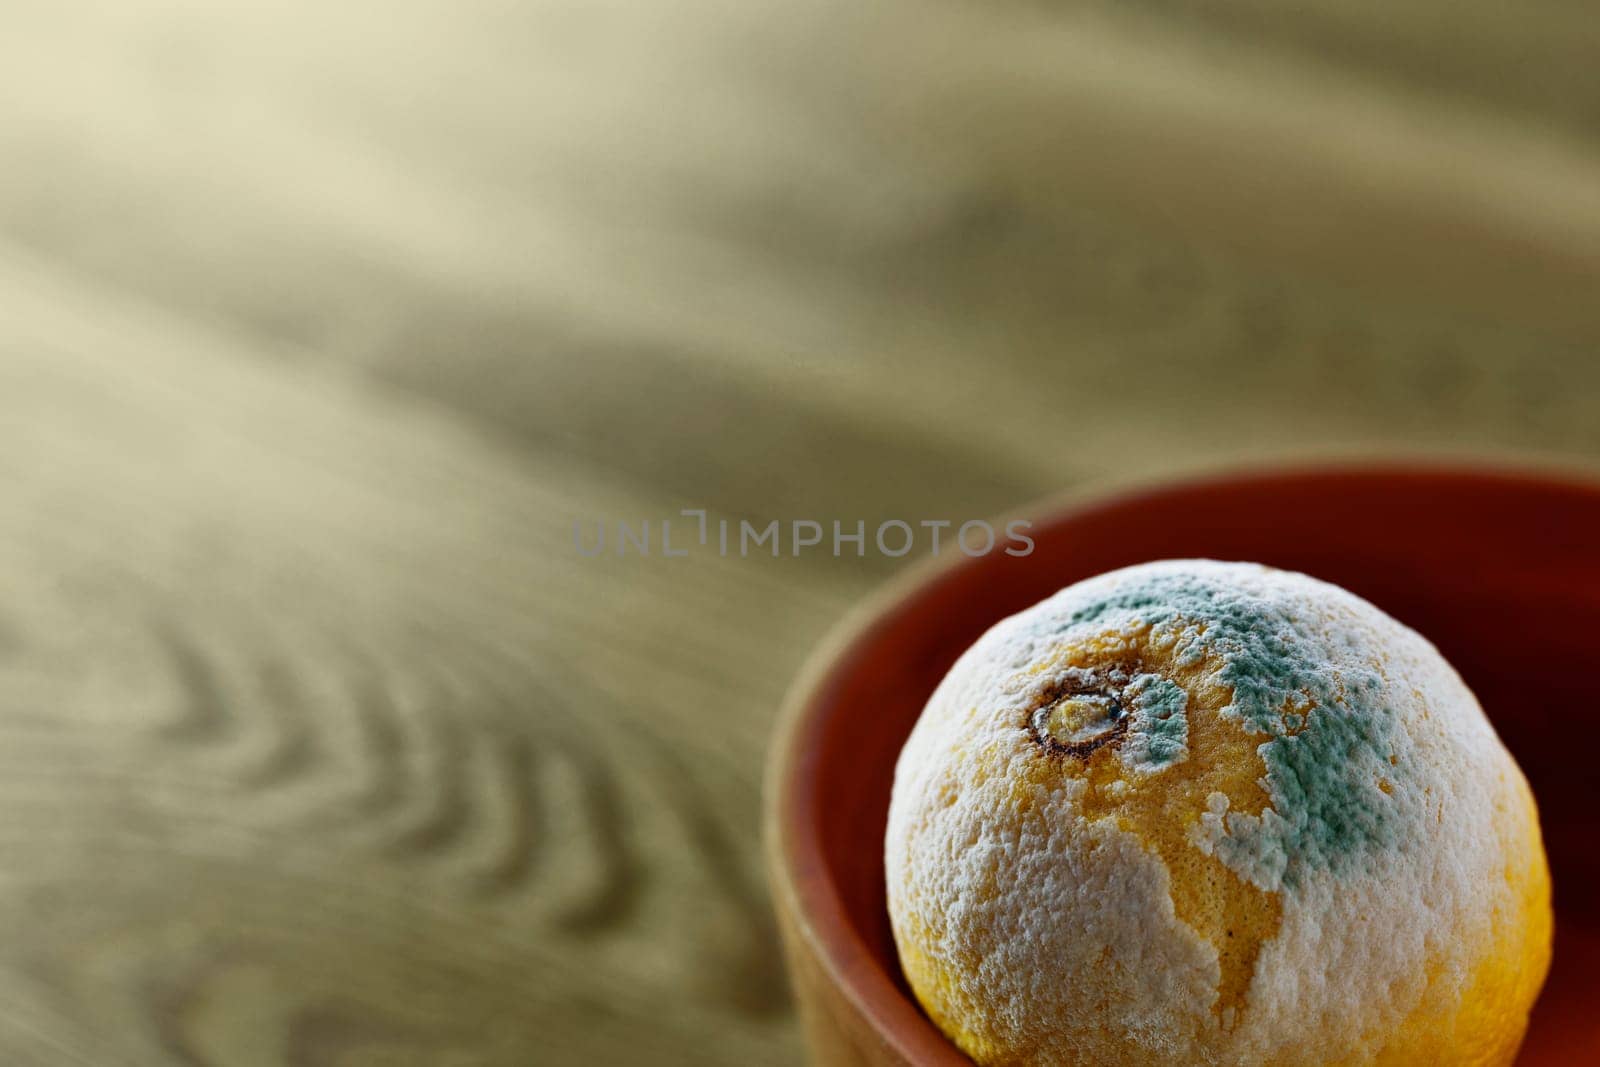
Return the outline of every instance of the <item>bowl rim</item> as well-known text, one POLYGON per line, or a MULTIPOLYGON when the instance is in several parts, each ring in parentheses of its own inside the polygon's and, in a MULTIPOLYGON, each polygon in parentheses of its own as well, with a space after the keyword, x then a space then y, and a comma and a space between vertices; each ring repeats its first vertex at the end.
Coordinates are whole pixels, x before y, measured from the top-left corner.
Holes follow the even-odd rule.
MULTIPOLYGON (((970 1062, 895 983, 856 929, 828 869, 817 828, 799 814, 813 807, 817 735, 845 680, 860 668, 869 639, 897 625, 918 600, 982 560, 956 552, 923 558, 888 579, 839 619, 809 654, 786 692, 771 739, 764 770, 763 843, 770 890, 832 987, 868 1023, 875 1036, 909 1063, 970 1062)), ((1337 455, 1248 464, 1215 464, 1139 477, 1094 479, 1004 513, 993 522, 1022 518, 1053 526, 1174 493, 1310 480, 1370 479, 1419 480, 1527 488, 1600 496, 1600 472, 1591 464, 1568 458, 1502 453, 1487 455, 1337 455)))

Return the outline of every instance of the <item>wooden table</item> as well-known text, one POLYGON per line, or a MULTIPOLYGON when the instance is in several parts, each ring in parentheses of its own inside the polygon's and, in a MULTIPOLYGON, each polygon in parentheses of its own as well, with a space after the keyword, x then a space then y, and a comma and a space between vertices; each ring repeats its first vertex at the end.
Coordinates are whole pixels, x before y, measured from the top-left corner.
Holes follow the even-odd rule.
POLYGON ((4 1064, 273 1064, 780 1063, 800 1057, 760 872, 757 824, 763 743, 788 678, 825 628, 900 562, 880 556, 581 555, 572 525, 670 519, 688 507, 737 522, 973 519, 1088 481, 1320 449, 1519 449, 1579 458, 1600 454, 1593 289, 1600 276, 1600 39, 1584 12, 1550 2, 1503 27, 1494 4, 1225 3, 1205 17, 1149 6, 890 5, 567 2, 207 4, 15 4, 0 34, 0 1054, 4 1064))

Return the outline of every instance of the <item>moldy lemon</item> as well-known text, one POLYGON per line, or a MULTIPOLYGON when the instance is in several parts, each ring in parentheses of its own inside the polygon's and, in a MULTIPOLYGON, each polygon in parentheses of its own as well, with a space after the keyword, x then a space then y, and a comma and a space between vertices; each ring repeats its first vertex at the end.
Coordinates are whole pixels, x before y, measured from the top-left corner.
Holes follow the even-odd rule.
POLYGON ((1108 1065, 1181 1064, 1510 1064, 1550 960, 1550 889, 1533 796, 1461 678, 1425 639, 1360 598, 1307 576, 1246 564, 1177 560, 1129 568, 1079 583, 993 628, 956 664, 931 698, 897 763, 886 844, 888 903, 903 970, 927 1013, 978 1064, 1108 1065))

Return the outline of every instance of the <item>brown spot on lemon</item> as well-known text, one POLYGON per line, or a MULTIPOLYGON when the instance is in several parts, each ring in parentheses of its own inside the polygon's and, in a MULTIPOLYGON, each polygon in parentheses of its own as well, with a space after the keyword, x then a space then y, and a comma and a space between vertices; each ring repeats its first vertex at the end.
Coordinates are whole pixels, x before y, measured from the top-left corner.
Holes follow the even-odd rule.
POLYGON ((1067 688, 1043 701, 1031 714, 1030 723, 1035 741, 1048 752, 1085 759, 1105 745, 1114 744, 1127 734, 1128 718, 1116 697, 1101 691, 1085 691, 1067 688))

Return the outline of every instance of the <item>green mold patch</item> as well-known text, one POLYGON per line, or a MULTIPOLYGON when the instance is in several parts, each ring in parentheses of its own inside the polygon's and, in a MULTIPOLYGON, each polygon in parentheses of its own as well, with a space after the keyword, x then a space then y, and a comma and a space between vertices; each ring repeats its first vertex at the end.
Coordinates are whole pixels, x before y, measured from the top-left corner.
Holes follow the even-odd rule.
POLYGON ((1135 769, 1158 770, 1188 757, 1187 693, 1175 683, 1159 675, 1146 673, 1134 676, 1123 690, 1123 698, 1128 703, 1132 720, 1128 743, 1121 749, 1124 762, 1135 769))
MULTIPOLYGON (((1211 659, 1221 664, 1216 679, 1232 689, 1232 702, 1220 713, 1237 718, 1250 733, 1263 737, 1260 753, 1272 807, 1258 816, 1224 811, 1212 813, 1194 842, 1263 889, 1293 888, 1308 873, 1319 870, 1346 871, 1376 850, 1396 846, 1394 803, 1378 788, 1395 750, 1398 715, 1385 701, 1382 677, 1336 628, 1306 623, 1317 607, 1303 596, 1261 594, 1228 583, 1226 567, 1212 567, 1205 573, 1162 573, 1136 578, 1073 612, 1071 626, 1116 621, 1148 625, 1150 642, 1185 664, 1211 659)), ((1181 689, 1162 677, 1141 674, 1133 704, 1134 731, 1149 738, 1144 758, 1152 766, 1186 756, 1187 723, 1181 689)))

